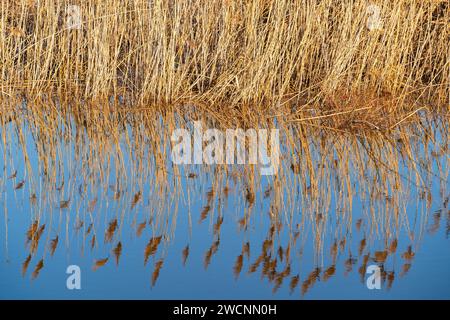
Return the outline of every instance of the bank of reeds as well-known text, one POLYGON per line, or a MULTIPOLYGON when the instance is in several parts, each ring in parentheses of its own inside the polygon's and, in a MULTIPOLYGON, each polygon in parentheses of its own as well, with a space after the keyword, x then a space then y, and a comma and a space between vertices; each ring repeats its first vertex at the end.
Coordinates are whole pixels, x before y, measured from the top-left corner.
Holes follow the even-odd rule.
POLYGON ((390 112, 381 112, 380 108, 364 110, 364 114, 372 113, 386 117, 393 110, 402 110, 402 116, 421 107, 449 110, 449 6, 446 0, 374 0, 370 3, 364 0, 233 0, 82 0, 17 0, 0 2, 0 92, 2 98, 25 96, 32 100, 53 97, 69 97, 80 101, 116 98, 122 97, 132 104, 162 103, 179 104, 191 103, 204 104, 213 112, 236 108, 242 115, 256 111, 275 115, 280 108, 287 113, 296 114, 307 106, 320 107, 337 112, 354 97, 363 105, 353 104, 347 107, 357 109, 365 107, 364 102, 375 97, 378 105, 390 112), (79 6, 81 26, 77 25, 76 11, 70 5, 79 6))

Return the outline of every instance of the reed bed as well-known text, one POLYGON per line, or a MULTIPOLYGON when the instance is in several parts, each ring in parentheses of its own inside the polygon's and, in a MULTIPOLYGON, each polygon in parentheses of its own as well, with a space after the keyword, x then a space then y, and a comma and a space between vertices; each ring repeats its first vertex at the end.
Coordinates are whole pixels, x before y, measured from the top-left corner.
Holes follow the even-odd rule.
POLYGON ((232 119, 233 110, 244 116, 256 112, 271 115, 281 112, 301 121, 306 117, 300 112, 309 108, 330 115, 344 111, 347 117, 358 119, 369 114, 378 119, 397 117, 387 128, 420 108, 449 111, 449 51, 448 42, 450 9, 446 0, 375 0, 370 3, 364 0, 301 0, 297 1, 279 0, 221 0, 201 1, 179 0, 17 0, 0 2, 0 94, 3 99, 21 96, 29 100, 70 99, 77 102, 100 101, 114 102, 115 107, 121 100, 137 108, 151 104, 169 104, 177 106, 190 103, 202 106, 210 112, 232 119), (81 27, 68 24, 74 18, 70 6, 79 6, 81 27), (379 15, 373 11, 374 4, 379 9, 380 25, 374 29, 367 24, 379 15))

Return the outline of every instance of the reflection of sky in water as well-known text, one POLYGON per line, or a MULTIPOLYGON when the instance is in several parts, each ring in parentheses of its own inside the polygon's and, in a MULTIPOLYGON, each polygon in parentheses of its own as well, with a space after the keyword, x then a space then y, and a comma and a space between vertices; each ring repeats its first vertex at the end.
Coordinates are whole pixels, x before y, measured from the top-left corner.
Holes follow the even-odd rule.
MULTIPOLYGON (((448 208, 443 208, 444 199, 448 196, 448 182, 435 177, 429 182, 433 201, 429 210, 413 188, 407 202, 406 210, 409 226, 416 236, 412 242, 404 226, 399 228, 397 252, 388 256, 384 267, 387 272, 394 270, 394 282, 388 291, 384 282, 382 290, 368 290, 358 271, 362 264, 363 257, 369 250, 372 258, 375 251, 380 251, 389 246, 393 238, 387 241, 383 235, 370 230, 367 214, 363 207, 368 201, 354 196, 352 204, 351 230, 339 229, 336 212, 336 191, 330 179, 330 211, 323 239, 324 249, 317 254, 311 232, 312 226, 306 219, 305 227, 300 228, 296 245, 291 247, 290 272, 286 271, 286 258, 277 260, 277 273, 287 272, 277 292, 273 293, 275 282, 261 276, 262 263, 254 273, 249 273, 249 269, 261 253, 263 244, 270 230, 270 199, 264 199, 264 191, 270 182, 264 177, 261 190, 257 190, 250 221, 246 231, 238 229, 246 206, 242 186, 230 183, 229 197, 221 208, 224 218, 220 233, 220 243, 207 268, 204 265, 205 255, 213 243, 219 239, 213 232, 218 215, 217 200, 212 201, 213 208, 203 222, 199 223, 200 215, 207 202, 206 192, 212 187, 211 173, 192 179, 181 179, 182 200, 172 204, 168 198, 163 220, 156 219, 159 225, 168 223, 167 235, 171 238, 161 242, 155 255, 150 257, 144 266, 144 252, 149 239, 162 233, 161 228, 146 226, 139 238, 136 234, 136 225, 149 220, 149 213, 161 206, 161 200, 148 197, 153 182, 147 179, 142 187, 127 185, 123 191, 129 197, 124 200, 113 200, 114 192, 108 189, 106 199, 99 194, 95 210, 90 214, 85 203, 95 197, 89 188, 82 202, 78 193, 82 169, 74 167, 81 160, 66 156, 64 162, 66 175, 62 193, 57 193, 50 205, 40 206, 39 184, 43 182, 36 177, 38 160, 31 134, 27 131, 26 137, 29 160, 32 166, 38 197, 36 206, 32 209, 28 184, 29 172, 24 176, 26 169, 15 133, 10 155, 6 154, 6 176, 2 175, 1 206, 8 220, 1 219, 0 298, 68 298, 217 299, 301 299, 302 285, 316 266, 321 267, 320 278, 311 285, 303 298, 366 298, 370 299, 409 298, 450 298, 450 248, 446 233, 448 221, 448 208), (22 264, 30 252, 26 244, 26 233, 39 209, 46 225, 39 246, 28 267, 26 274, 22 278, 22 264), (66 267, 71 264, 80 265, 82 272, 82 290, 66 290, 66 267), (250 242, 250 259, 243 255, 243 267, 236 279, 233 269, 244 245, 250 242), (109 222, 118 216, 118 228, 111 243, 104 243, 104 234, 109 222), (402 256, 410 244, 415 255, 408 272, 401 277, 402 268, 406 262, 402 256), (331 270, 333 238, 337 238, 336 271, 326 280, 323 274, 331 270), (91 251, 92 232, 83 240, 91 218, 96 224, 97 245, 91 251), (433 221, 433 213, 442 208, 439 228, 433 235, 427 232, 433 221), (119 240, 123 247, 118 267, 112 250, 119 240), (151 285, 155 265, 160 259, 164 261, 155 285, 151 285), (31 280, 32 271, 42 257, 45 264, 36 279, 31 280), (68 199, 67 190, 73 190, 69 209, 59 209, 59 201, 68 199), (54 256, 50 255, 48 244, 58 234, 59 243, 54 256), (131 202, 138 189, 144 190, 142 200, 131 210, 131 202), (92 269, 95 260, 108 257, 108 262, 96 271, 92 269), (350 256, 357 261, 347 275, 345 262, 350 256), (190 247, 186 265, 182 265, 182 252, 186 245, 190 247), (359 256, 358 249, 363 238, 367 239, 366 250, 359 256), (77 233, 74 229, 78 215, 85 223, 77 233), (27 182, 24 188, 14 191, 14 186, 24 178, 27 182), (300 279, 291 294, 289 286, 298 274, 300 279), (7 179, 15 169, 18 176, 14 179, 7 179), (363 222, 359 232, 356 227, 360 218, 363 222), (341 250, 341 239, 346 241, 341 250)), ((302 221, 299 206, 295 210, 282 213, 283 227, 278 235, 275 231, 272 259, 278 255, 278 247, 282 244, 284 252, 293 236, 287 222, 292 211, 293 227, 302 221)), ((116 180, 115 170, 111 170, 109 185, 97 185, 98 190, 104 190, 116 180)), ((73 144, 68 144, 61 152, 74 154, 73 144)), ((445 155, 440 159, 444 172, 449 169, 445 155)), ((400 173, 405 176, 409 174, 400 163, 400 173)), ((433 163, 432 172, 438 172, 437 164, 433 163)), ((125 163, 131 162, 125 152, 125 163)))

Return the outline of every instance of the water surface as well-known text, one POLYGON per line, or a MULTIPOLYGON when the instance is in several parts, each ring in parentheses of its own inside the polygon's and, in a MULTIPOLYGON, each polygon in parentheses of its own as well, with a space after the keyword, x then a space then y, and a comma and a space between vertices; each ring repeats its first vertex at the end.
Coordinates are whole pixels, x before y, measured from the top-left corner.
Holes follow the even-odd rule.
POLYGON ((248 165, 175 167, 170 160, 170 132, 183 123, 183 118, 141 114, 134 115, 86 118, 78 115, 51 112, 36 114, 31 113, 1 125, 1 160, 0 203, 3 213, 1 224, 0 298, 44 299, 49 298, 197 299, 335 299, 450 298, 450 241, 448 121, 444 119, 407 125, 387 135, 379 132, 345 134, 298 126, 282 125, 282 167, 276 176, 261 177, 256 167, 248 165), (66 269, 71 264, 81 268, 81 290, 68 290, 66 269), (371 264, 381 267, 382 289, 367 289, 367 269, 371 264))

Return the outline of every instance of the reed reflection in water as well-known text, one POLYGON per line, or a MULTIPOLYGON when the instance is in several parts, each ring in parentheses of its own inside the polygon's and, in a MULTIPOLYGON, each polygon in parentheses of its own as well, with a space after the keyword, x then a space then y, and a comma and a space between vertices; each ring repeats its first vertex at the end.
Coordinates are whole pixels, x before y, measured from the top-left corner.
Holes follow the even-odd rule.
MULTIPOLYGON (((15 114, 1 126, 2 152, 1 204, 4 214, 1 231, 2 241, 0 270, 1 298, 249 298, 412 298, 425 297, 450 298, 450 250, 448 237, 450 233, 448 120, 422 118, 412 125, 406 125, 387 135, 376 131, 350 134, 290 124, 279 119, 264 124, 268 127, 276 126, 281 130, 282 144, 281 168, 277 176, 262 177, 254 166, 173 166, 170 159, 170 134, 174 128, 189 126, 191 118, 174 113, 126 113, 83 115, 67 112, 38 112, 32 108, 20 115, 15 114), (66 289, 66 267, 77 264, 82 269, 82 290, 66 289), (374 264, 381 268, 382 290, 368 290, 366 268, 374 264)), ((207 127, 220 127, 222 123, 200 116, 207 127)))

